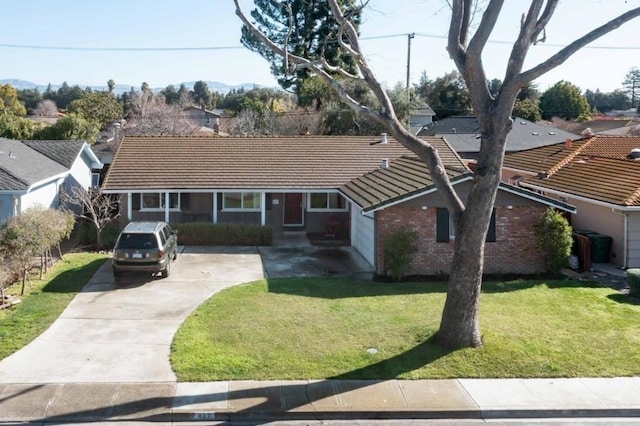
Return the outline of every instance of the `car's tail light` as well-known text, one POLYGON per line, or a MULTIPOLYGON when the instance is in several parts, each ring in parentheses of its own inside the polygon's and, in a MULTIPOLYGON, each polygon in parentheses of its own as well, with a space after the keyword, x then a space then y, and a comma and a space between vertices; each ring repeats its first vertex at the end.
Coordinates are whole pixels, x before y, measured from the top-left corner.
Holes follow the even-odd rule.
POLYGON ((158 253, 158 259, 162 259, 164 256, 164 252, 163 250, 159 250, 158 253))

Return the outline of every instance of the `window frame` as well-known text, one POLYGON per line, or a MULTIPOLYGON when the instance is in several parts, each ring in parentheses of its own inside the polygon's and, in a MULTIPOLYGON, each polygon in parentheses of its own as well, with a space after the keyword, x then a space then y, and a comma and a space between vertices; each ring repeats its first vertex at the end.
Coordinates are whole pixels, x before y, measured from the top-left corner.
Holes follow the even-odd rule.
POLYGON ((231 191, 227 192, 222 192, 222 211, 231 212, 258 212, 262 211, 262 193, 254 191, 231 191), (240 207, 227 207, 227 194, 240 194, 240 207), (257 206, 251 207, 245 207, 245 197, 253 193, 253 200, 256 201, 257 199, 257 206))
POLYGON ((344 212, 348 211, 348 204, 346 198, 339 193, 335 192, 328 191, 326 192, 313 192, 308 194, 307 198, 307 211, 312 212, 344 212), (326 195, 326 203, 324 208, 320 207, 312 207, 312 199, 314 195, 326 195), (337 197, 336 200, 342 199, 344 207, 340 208, 334 208, 330 207, 331 203, 331 195, 335 195, 337 197))
MULTIPOLYGON (((446 208, 436 208, 436 242, 441 243, 447 243, 455 240, 455 228, 451 216, 446 208), (447 221, 447 225, 448 235, 445 239, 444 230, 444 224, 440 221, 447 221)), ((496 232, 496 209, 494 208, 491 215, 489 227, 487 231, 487 235, 485 237, 485 243, 492 243, 497 241, 496 232)))
MULTIPOLYGON (((139 197, 140 201, 139 207, 141 212, 152 212, 165 211, 165 192, 142 192, 139 197), (158 207, 145 207, 144 203, 145 199, 145 195, 158 195, 158 207)), ((181 197, 179 192, 169 192, 169 211, 181 211, 180 202, 181 197), (178 204, 171 207, 171 206, 173 200, 178 204)))

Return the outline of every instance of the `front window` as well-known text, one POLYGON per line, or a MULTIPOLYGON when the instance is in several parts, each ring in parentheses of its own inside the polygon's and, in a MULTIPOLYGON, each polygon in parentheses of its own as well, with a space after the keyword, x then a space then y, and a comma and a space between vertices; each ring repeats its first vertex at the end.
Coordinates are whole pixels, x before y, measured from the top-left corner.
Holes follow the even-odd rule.
MULTIPOLYGON (((165 193, 143 193, 140 198, 141 202, 140 210, 165 210, 165 193)), ((169 210, 180 210, 180 193, 169 193, 169 210)))
POLYGON ((311 193, 309 197, 309 210, 346 210, 346 200, 340 194, 336 193, 311 193))
POLYGON ((236 192, 232 193, 224 193, 223 198, 223 210, 251 210, 255 211, 261 209, 261 194, 257 192, 236 192))

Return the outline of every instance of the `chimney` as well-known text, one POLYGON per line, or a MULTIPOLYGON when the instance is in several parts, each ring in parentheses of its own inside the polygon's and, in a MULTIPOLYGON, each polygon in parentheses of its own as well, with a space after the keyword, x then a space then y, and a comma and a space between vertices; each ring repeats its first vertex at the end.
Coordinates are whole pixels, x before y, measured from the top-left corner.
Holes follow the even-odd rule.
POLYGON ((381 164, 381 169, 388 169, 389 165, 389 160, 387 159, 382 159, 381 164))
POLYGON ((567 138, 565 141, 565 148, 570 149, 572 146, 572 140, 571 138, 567 138))
POLYGON ((380 138, 381 136, 381 143, 386 144, 387 142, 387 133, 381 133, 380 138))
POLYGON ((200 107, 201 105, 201 110, 204 111, 205 111, 206 107, 205 109, 205 104, 203 103, 201 103, 200 107))

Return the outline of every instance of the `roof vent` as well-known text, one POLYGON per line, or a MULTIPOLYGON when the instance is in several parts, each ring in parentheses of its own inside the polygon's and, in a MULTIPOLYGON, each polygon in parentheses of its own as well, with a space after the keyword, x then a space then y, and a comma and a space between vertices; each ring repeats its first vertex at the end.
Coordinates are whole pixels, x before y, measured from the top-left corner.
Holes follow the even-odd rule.
POLYGON ((631 150, 630 154, 630 158, 633 159, 640 159, 640 148, 635 148, 631 150))
POLYGON ((452 128, 452 133, 457 133, 457 132, 456 128, 452 128))
POLYGON ((381 133, 380 138, 381 136, 381 143, 385 144, 386 142, 387 144, 387 133, 381 133))
POLYGON ((389 160, 387 159, 382 159, 381 164, 381 169, 388 169, 389 165, 389 160))
POLYGON ((594 134, 591 128, 590 127, 586 127, 580 134, 582 136, 593 136, 594 134))
POLYGON ((570 149, 572 146, 572 140, 571 138, 567 138, 565 141, 565 148, 570 149))

